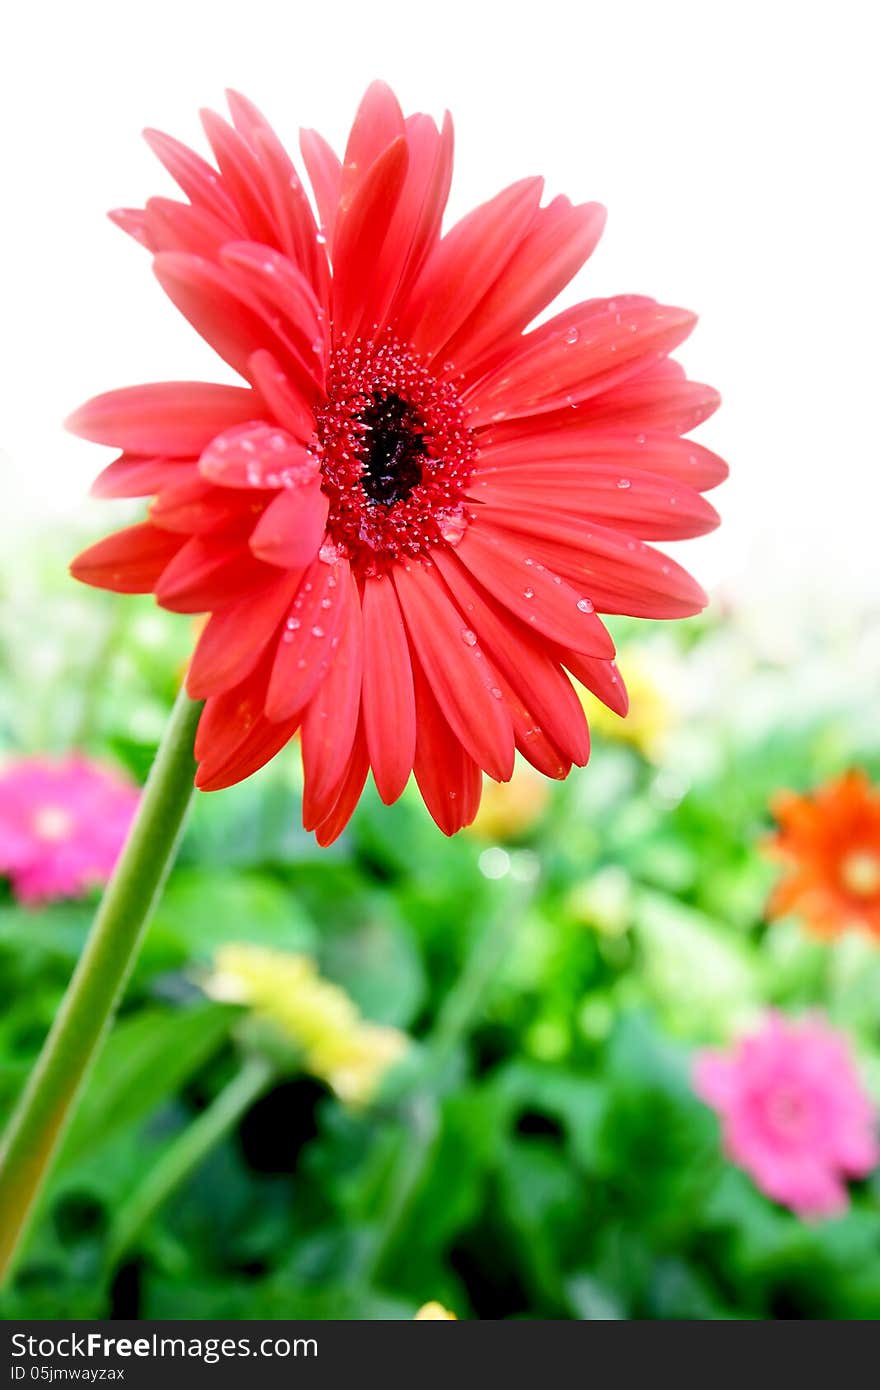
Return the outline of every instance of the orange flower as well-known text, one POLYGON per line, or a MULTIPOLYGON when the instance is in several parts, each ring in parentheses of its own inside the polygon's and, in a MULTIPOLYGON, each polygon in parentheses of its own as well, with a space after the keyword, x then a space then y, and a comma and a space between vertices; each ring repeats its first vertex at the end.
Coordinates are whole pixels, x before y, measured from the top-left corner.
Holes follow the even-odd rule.
POLYGON ((880 937, 880 794, 861 770, 853 770, 804 797, 788 792, 779 794, 771 804, 780 829, 770 842, 770 851, 789 867, 778 883, 768 903, 768 916, 777 917, 797 911, 811 931, 827 938, 856 927, 880 937))

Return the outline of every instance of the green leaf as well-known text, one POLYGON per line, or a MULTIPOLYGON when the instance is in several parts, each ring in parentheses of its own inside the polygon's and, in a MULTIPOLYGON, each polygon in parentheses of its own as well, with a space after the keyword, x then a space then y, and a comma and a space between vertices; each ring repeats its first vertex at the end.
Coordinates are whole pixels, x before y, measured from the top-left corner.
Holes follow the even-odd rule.
POLYGON ((178 1090, 215 1050, 226 1035, 238 1011, 223 1006, 205 1003, 185 1010, 150 1008, 118 1023, 101 1052, 63 1147, 59 1171, 88 1154, 111 1136, 145 1116, 178 1090))

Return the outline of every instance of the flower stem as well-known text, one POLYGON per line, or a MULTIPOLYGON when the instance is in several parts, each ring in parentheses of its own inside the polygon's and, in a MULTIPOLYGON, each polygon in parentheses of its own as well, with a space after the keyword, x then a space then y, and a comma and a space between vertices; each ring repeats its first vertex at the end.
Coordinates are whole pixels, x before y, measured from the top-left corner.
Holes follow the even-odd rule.
POLYGON ((77 1099, 118 1004, 151 913, 173 859, 193 787, 193 742, 200 709, 181 689, 142 796, 140 807, 113 875, 104 894, 81 957, 37 1063, 9 1125, 0 1156, 0 1284, 8 1274, 30 1220, 77 1099))
POLYGON ((109 1238, 107 1254, 108 1267, 112 1267, 130 1247, 148 1221, 162 1206, 171 1194, 199 1164, 267 1088, 275 1075, 274 1065, 265 1057, 254 1055, 247 1060, 241 1069, 205 1110, 180 1133, 148 1172, 145 1178, 119 1212, 109 1238))

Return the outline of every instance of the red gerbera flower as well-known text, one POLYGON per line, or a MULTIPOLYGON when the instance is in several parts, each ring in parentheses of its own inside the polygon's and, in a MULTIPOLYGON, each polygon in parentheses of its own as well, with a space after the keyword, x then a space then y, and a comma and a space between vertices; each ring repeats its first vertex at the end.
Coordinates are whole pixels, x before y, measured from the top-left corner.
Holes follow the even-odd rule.
POLYGON ((166 609, 210 613, 186 678, 191 696, 206 699, 196 743, 201 789, 223 788, 255 772, 301 729, 305 775, 304 822, 326 844, 345 826, 371 769, 382 800, 395 801, 413 770, 425 802, 446 834, 473 820, 484 771, 499 781, 511 776, 515 749, 552 778, 588 761, 588 728, 567 671, 622 714, 627 701, 600 612, 669 618, 697 613, 706 597, 690 576, 645 541, 691 537, 715 527, 718 514, 699 494, 722 480, 727 468, 712 452, 680 437, 717 408, 715 391, 688 381, 667 355, 692 331, 694 316, 636 295, 586 301, 525 332, 591 253, 603 228, 604 210, 558 197, 541 208, 542 180, 516 182, 440 236, 452 165, 452 128, 420 114, 404 118, 390 89, 374 83, 358 110, 342 164, 319 134, 304 131, 301 146, 320 221, 280 140, 249 101, 230 93, 231 126, 211 112, 202 118, 218 169, 166 135, 148 131, 147 139, 190 201, 159 198, 112 216, 153 253, 156 276, 176 307, 248 384, 243 387, 177 382, 134 387, 95 397, 72 417, 73 431, 123 451, 94 485, 99 497, 154 496, 147 521, 102 540, 76 559, 72 572, 87 583, 124 592, 152 592, 166 609))

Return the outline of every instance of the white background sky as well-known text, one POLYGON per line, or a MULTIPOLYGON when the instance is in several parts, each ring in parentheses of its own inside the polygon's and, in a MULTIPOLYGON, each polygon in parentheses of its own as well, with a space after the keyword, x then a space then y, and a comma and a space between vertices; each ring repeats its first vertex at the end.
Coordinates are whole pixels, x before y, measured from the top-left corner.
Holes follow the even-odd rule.
MULTIPOLYGON (((0 227, 0 430, 6 498, 0 523, 5 543, 50 513, 76 514, 104 452, 64 435, 60 421, 84 397, 114 386, 160 378, 222 375, 221 366, 163 297, 144 253, 104 219, 105 209, 173 189, 138 136, 144 124, 165 129, 203 150, 196 108, 220 105, 226 84, 249 93, 292 144, 299 124, 316 126, 339 147, 363 87, 377 75, 394 85, 405 109, 453 110, 458 158, 451 208, 455 216, 523 174, 544 173, 549 193, 602 201, 610 208, 606 237, 576 284, 577 297, 636 290, 696 310, 702 321, 682 356, 691 374, 722 389, 725 407, 697 436, 730 458, 733 478, 715 497, 725 519, 721 533, 688 546, 689 565, 710 585, 878 596, 878 325, 880 314, 876 12, 870 3, 709 3, 534 0, 529 3, 300 0, 154 0, 142 5, 80 1, 16 5, 3 22, 0 59, 3 218, 0 227)), ((111 518, 94 514, 96 536, 111 518)))

